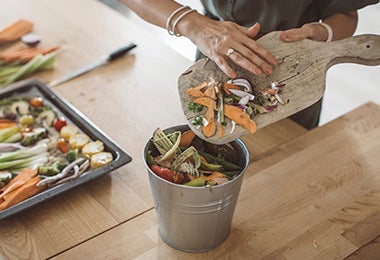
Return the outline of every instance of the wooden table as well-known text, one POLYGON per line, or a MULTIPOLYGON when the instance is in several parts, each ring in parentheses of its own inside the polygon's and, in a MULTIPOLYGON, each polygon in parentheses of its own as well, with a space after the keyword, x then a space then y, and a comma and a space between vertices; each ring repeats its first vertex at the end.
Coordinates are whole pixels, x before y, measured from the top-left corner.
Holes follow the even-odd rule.
POLYGON ((36 75, 46 82, 95 60, 100 56, 130 41, 137 43, 138 47, 122 59, 55 88, 56 92, 71 102, 132 156, 132 162, 117 170, 0 222, 0 259, 39 259, 43 258, 72 259, 185 259, 189 258, 276 259, 374 259, 380 255, 379 239, 380 231, 380 112, 380 106, 369 103, 328 124, 309 132, 287 119, 260 130, 256 135, 243 138, 250 152, 251 158, 233 220, 231 233, 226 242, 216 249, 205 253, 185 253, 169 247, 160 239, 147 174, 142 161, 142 148, 154 129, 159 126, 163 128, 185 122, 179 102, 176 83, 178 77, 192 62, 180 56, 126 19, 95 0, 32 0, 1 0, 0 5, 0 25, 24 17, 35 22, 35 31, 43 37, 43 42, 60 44, 61 49, 55 70, 36 75))

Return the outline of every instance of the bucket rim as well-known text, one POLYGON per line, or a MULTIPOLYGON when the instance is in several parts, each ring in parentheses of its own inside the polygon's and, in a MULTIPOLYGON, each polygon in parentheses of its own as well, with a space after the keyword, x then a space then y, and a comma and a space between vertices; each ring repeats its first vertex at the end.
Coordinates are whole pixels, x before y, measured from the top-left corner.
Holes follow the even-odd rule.
MULTIPOLYGON (((232 143, 238 145, 243 151, 243 155, 246 163, 245 164, 241 172, 238 174, 231 180, 222 184, 213 186, 204 186, 200 187, 183 185, 184 184, 178 184, 168 181, 164 179, 152 172, 146 161, 146 153, 148 150, 148 148, 151 144, 151 139, 150 137, 146 143, 145 143, 142 155, 144 165, 150 175, 159 180, 170 185, 183 188, 192 189, 219 189, 238 180, 238 179, 242 178, 248 167, 249 163, 249 152, 246 146, 242 140, 239 138, 229 143, 232 143)), ((179 130, 182 132, 183 130, 190 129, 188 125, 184 124, 180 125, 170 127, 163 129, 164 132, 168 131, 179 130)))

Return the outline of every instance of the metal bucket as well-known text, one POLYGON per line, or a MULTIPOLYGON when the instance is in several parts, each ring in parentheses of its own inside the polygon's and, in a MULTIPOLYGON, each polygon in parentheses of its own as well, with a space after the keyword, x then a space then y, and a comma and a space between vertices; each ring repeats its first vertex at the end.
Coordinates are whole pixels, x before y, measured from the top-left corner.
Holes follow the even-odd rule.
MULTIPOLYGON (((180 250, 190 252, 198 252, 207 251, 215 248, 224 242, 227 238, 230 232, 231 224, 239 193, 241 188, 243 177, 249 161, 249 154, 247 149, 243 142, 239 139, 231 143, 237 150, 240 156, 240 163, 243 168, 242 172, 232 180, 220 185, 209 187, 192 187, 175 184, 161 178, 152 172, 148 166, 145 159, 145 154, 152 148, 153 144, 149 141, 145 146, 143 155, 145 164, 147 169, 154 200, 156 213, 158 221, 158 230, 161 237, 168 245, 180 250)), ((187 130, 189 126, 183 125, 164 130, 164 132, 171 132, 176 130, 183 131, 187 130)))

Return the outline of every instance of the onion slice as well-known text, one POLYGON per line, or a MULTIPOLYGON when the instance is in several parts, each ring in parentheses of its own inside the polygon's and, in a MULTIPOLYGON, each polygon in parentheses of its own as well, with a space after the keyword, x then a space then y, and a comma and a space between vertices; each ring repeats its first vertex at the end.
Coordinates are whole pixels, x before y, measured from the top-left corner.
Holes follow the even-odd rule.
POLYGON ((232 79, 231 83, 237 86, 240 86, 246 89, 249 93, 253 93, 253 90, 252 85, 249 80, 248 80, 244 78, 234 78, 236 79, 232 79))
POLYGON ((253 100, 255 96, 247 92, 240 90, 232 89, 228 90, 235 95, 241 98, 248 96, 249 96, 249 100, 253 100))

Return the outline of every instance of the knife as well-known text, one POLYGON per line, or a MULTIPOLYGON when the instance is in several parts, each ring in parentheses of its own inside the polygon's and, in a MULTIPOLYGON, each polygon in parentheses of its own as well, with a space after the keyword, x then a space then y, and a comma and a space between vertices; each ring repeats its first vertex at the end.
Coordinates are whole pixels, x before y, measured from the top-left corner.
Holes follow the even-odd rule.
POLYGON ((133 43, 129 43, 129 44, 118 49, 109 54, 108 55, 93 63, 84 67, 69 73, 58 79, 54 80, 47 84, 48 87, 53 87, 68 81, 86 73, 99 67, 109 63, 114 60, 124 55, 137 46, 137 45, 133 43))

